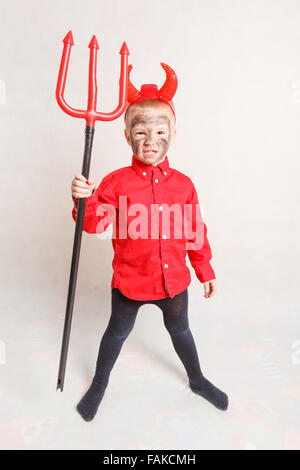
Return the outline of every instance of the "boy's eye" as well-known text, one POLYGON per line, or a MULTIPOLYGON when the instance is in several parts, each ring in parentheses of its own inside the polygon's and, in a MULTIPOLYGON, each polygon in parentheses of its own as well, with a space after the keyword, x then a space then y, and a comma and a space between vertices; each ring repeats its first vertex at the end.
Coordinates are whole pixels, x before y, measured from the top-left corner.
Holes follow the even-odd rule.
MULTIPOLYGON (((136 135, 140 134, 144 134, 145 133, 140 131, 136 133, 138 134, 136 135)), ((159 135, 160 134, 166 133, 163 131, 158 131, 159 135)))

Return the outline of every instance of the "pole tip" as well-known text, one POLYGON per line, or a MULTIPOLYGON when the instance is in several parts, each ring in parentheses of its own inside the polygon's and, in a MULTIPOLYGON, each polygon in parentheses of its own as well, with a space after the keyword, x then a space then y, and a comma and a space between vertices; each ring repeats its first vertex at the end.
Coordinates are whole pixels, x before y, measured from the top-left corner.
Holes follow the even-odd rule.
POLYGON ((64 44, 71 44, 72 47, 74 44, 73 38, 72 31, 70 30, 63 40, 64 44))
POLYGON ((121 54, 125 54, 129 55, 130 54, 129 50, 125 41, 124 41, 122 46, 119 52, 121 54))
POLYGON ((62 378, 58 378, 57 384, 56 391, 60 389, 61 393, 63 390, 63 385, 64 385, 61 379, 62 378))

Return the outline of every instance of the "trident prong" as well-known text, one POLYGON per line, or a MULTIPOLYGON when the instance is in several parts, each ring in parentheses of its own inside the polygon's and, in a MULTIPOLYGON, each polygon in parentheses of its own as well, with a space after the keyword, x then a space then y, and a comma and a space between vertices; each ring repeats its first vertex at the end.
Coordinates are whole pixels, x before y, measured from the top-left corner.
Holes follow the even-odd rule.
MULTIPOLYGON (((119 103, 115 110, 110 113, 101 113, 96 111, 97 101, 97 81, 96 77, 97 61, 97 52, 99 47, 95 34, 92 38, 89 45, 90 50, 88 92, 88 101, 86 110, 81 110, 73 108, 67 104, 64 98, 64 93, 69 63, 71 48, 74 44, 72 33, 70 30, 63 40, 64 45, 56 89, 56 98, 59 105, 65 112, 73 117, 86 119, 85 140, 85 146, 82 170, 82 175, 88 180, 90 165, 95 121, 110 121, 118 118, 125 110, 127 102, 128 82, 128 59, 129 51, 125 41, 119 53, 121 54, 121 69, 119 83, 119 103)), ((66 310, 62 344, 57 385, 57 389, 63 390, 64 380, 71 326, 76 286, 84 216, 86 198, 80 198, 78 204, 70 276, 66 310)))
POLYGON ((86 110, 81 110, 73 108, 67 104, 64 98, 64 94, 67 74, 68 70, 71 48, 74 44, 72 32, 70 30, 63 40, 64 45, 58 78, 56 92, 56 98, 59 105, 65 112, 73 117, 86 119, 87 125, 93 127, 96 120, 104 121, 108 121, 116 119, 125 111, 127 94, 128 80, 128 55, 130 54, 126 42, 124 42, 119 52, 121 55, 121 67, 119 85, 119 103, 115 110, 110 113, 105 113, 97 112, 96 108, 97 104, 97 81, 96 77, 97 63, 97 51, 99 47, 95 34, 92 38, 88 47, 90 48, 89 73, 89 86, 88 105, 86 110))

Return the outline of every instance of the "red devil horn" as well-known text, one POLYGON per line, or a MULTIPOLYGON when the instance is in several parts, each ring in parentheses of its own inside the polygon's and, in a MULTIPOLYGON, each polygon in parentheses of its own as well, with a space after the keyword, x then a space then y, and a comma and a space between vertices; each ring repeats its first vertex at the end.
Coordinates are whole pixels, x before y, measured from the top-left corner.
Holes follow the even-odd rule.
POLYGON ((160 89, 158 93, 159 98, 163 100, 164 101, 171 101, 176 92, 178 83, 177 77, 175 73, 171 67, 164 63, 160 63, 163 69, 165 70, 166 74, 166 79, 164 84, 160 89))
POLYGON ((130 80, 130 73, 132 69, 132 67, 134 66, 130 65, 128 67, 128 88, 127 101, 130 103, 132 103, 138 100, 140 97, 141 96, 140 91, 137 90, 134 86, 130 80))

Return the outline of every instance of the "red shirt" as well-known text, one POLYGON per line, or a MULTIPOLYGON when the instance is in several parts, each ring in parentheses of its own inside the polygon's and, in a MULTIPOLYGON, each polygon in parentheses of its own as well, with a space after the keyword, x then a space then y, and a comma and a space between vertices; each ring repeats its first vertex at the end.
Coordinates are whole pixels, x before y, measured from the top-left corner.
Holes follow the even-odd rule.
MULTIPOLYGON (((184 204, 189 204, 193 209, 193 213, 198 202, 197 193, 193 183, 189 177, 169 166, 168 156, 156 166, 143 164, 133 153, 131 165, 113 171, 104 177, 98 187, 92 195, 86 199, 83 230, 88 233, 102 233, 114 221, 114 233, 112 239, 114 257, 112 262, 113 270, 111 285, 111 291, 115 286, 126 296, 135 300, 154 300, 169 297, 173 297, 186 289, 191 281, 190 271, 186 263, 186 253, 188 255, 197 277, 202 283, 216 278, 210 263, 212 256, 210 247, 207 237, 207 226, 202 220, 202 242, 199 249, 187 249, 186 241, 192 242, 196 240, 196 236, 183 236, 179 239, 174 237, 174 216, 170 210, 169 223, 170 231, 167 236, 162 219, 162 212, 175 203, 183 211, 184 204), (120 235, 124 227, 129 230, 130 223, 136 229, 143 226, 144 230, 148 237, 140 238, 129 236, 120 235), (132 215, 130 208, 133 204, 140 204, 143 210, 136 212, 132 215), (127 204, 126 210, 121 210, 120 195, 127 204), (151 236, 151 225, 157 228, 156 237, 151 236), (98 207, 103 204, 110 204, 111 210, 103 210, 106 206, 98 207), (119 225, 123 220, 122 230, 119 225), (140 224, 135 223, 138 219, 140 224)), ((75 222, 78 201, 73 197, 74 204, 72 215, 75 222)), ((196 219, 193 215, 191 219, 193 231, 197 233, 196 219)))

